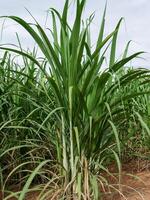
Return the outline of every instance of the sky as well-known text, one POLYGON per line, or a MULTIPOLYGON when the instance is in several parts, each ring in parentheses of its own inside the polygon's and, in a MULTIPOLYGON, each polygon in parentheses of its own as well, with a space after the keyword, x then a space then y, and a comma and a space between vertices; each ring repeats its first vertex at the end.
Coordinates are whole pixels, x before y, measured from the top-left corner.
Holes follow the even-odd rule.
MULTIPOLYGON (((150 68, 150 5, 150 0, 107 0, 106 31, 106 34, 110 33, 115 27, 119 19, 122 17, 124 18, 119 35, 117 50, 118 48, 117 55, 118 57, 124 49, 126 44, 129 40, 133 40, 132 41, 129 54, 141 50, 146 52, 143 56, 143 58, 137 59, 134 63, 134 65, 141 65, 138 67, 146 67, 150 68)), ((31 16, 29 14, 26 9, 27 8, 38 21, 43 25, 45 24, 46 16, 46 12, 49 8, 53 7, 61 11, 63 7, 65 0, 4 0, 0 0, 0 15, 16 15, 23 18, 29 22, 32 22, 31 16)), ((0 44, 11 43, 16 43, 16 33, 17 31, 25 48, 33 46, 33 41, 27 33, 20 27, 10 20, 7 20, 4 24, 4 28, 0 40, 0 44)), ((102 15, 106 1, 106 0, 87 0, 86 6, 83 17, 86 18, 95 11, 95 18, 92 24, 91 32, 93 40, 93 45, 96 40, 102 15)), ((69 17, 70 21, 73 21, 73 8, 70 8, 70 15, 69 17)), ((4 20, 0 18, 0 26, 2 30, 4 20)), ((47 20, 47 26, 51 24, 50 19, 47 20)))

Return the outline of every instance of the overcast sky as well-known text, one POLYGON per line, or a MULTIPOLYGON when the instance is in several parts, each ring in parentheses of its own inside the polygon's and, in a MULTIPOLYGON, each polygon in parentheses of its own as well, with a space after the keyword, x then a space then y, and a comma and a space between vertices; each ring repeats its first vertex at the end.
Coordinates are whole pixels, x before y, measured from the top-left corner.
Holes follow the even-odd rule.
MULTIPOLYGON (((108 0, 107 12, 106 23, 106 34, 113 30, 116 24, 121 17, 125 19, 122 25, 118 41, 118 56, 124 48, 127 41, 131 40, 133 41, 130 48, 130 52, 140 51, 143 50, 147 52, 144 56, 145 60, 142 59, 135 63, 135 65, 139 64, 146 67, 150 67, 150 5, 150 0, 108 0)), ((46 16, 46 10, 51 7, 54 7, 60 10, 63 8, 64 0, 4 0, 0 0, 0 15, 16 15, 22 17, 30 22, 31 18, 25 9, 26 7, 30 11, 35 18, 42 24, 44 24, 46 16)), ((5 24, 5 28, 3 34, 3 36, 0 42, 1 44, 6 43, 15 43, 15 32, 18 32, 23 42, 24 46, 29 46, 33 44, 31 39, 27 33, 12 21, 7 21, 5 24)), ((101 17, 104 7, 106 0, 87 0, 86 8, 84 13, 84 17, 88 16, 95 11, 95 19, 92 26, 92 33, 93 41, 95 41, 98 31, 98 27, 100 23, 101 17)), ((71 8, 70 20, 72 20, 72 10, 71 8)), ((2 27, 2 19, 0 23, 2 27)), ((47 25, 50 24, 50 22, 47 22, 47 25)))

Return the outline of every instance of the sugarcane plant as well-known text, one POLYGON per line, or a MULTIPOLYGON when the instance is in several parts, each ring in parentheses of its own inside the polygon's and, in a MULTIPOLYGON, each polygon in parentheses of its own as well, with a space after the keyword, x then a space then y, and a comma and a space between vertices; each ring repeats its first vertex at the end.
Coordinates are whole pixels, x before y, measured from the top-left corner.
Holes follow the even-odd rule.
MULTIPOLYGON (((110 34, 105 37, 105 24, 106 6, 103 14, 99 33, 96 45, 92 48, 90 36, 90 27, 94 17, 92 14, 84 23, 82 20, 82 14, 87 0, 76 0, 76 11, 74 23, 71 26, 68 21, 69 5, 69 0, 66 0, 62 14, 52 7, 49 11, 52 22, 52 27, 45 30, 41 26, 36 19, 34 24, 29 23, 22 19, 16 16, 4 16, 16 22, 24 28, 30 35, 36 43, 43 55, 43 61, 34 56, 21 48, 15 48, 0 46, 0 49, 20 55, 25 59, 30 60, 42 73, 43 81, 40 86, 44 92, 49 85, 52 96, 47 93, 49 99, 56 102, 53 105, 54 112, 57 112, 53 136, 51 142, 55 151, 55 155, 59 168, 59 173, 63 178, 63 198, 78 199, 100 199, 100 186, 102 182, 99 177, 100 171, 106 167, 103 163, 107 163, 110 154, 116 160, 119 170, 121 170, 121 165, 119 161, 121 154, 120 136, 117 128, 122 125, 129 115, 129 107, 124 103, 138 96, 148 93, 149 91, 135 92, 128 90, 128 93, 122 92, 132 82, 138 79, 142 79, 149 73, 149 69, 134 69, 125 73, 121 73, 126 65, 133 59, 139 56, 142 52, 134 53, 128 57, 128 51, 129 43, 126 47, 121 58, 116 60, 116 54, 118 33, 122 20, 121 18, 114 30, 110 34), (107 52, 110 52, 109 58, 107 52), (45 63, 43 68, 43 62, 45 63)), ((44 126, 46 127, 46 122, 50 120, 51 115, 47 114, 37 131, 39 131, 44 126)), ((20 194, 19 200, 22 200, 24 196, 20 194)))

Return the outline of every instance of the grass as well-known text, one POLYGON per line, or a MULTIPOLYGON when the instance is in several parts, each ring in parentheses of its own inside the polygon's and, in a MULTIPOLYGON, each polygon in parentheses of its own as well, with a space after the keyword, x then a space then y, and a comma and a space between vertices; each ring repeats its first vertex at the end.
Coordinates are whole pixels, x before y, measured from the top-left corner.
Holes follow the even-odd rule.
POLYGON ((105 22, 106 8, 105 8, 96 45, 92 48, 90 42, 90 26, 93 19, 92 15, 87 19, 86 23, 82 23, 82 15, 86 0, 76 0, 76 12, 74 24, 70 27, 67 16, 69 11, 69 1, 66 0, 62 14, 53 8, 49 10, 53 24, 54 25, 45 31, 35 19, 35 24, 31 24, 16 16, 4 16, 16 22, 28 32, 36 43, 39 49, 42 53, 42 59, 37 57, 37 50, 29 51, 23 50, 18 36, 19 48, 0 46, 0 48, 4 53, 0 65, 1 82, 0 87, 0 132, 1 144, 0 151, 1 187, 5 200, 13 196, 20 200, 25 199, 26 194, 33 190, 39 191, 39 199, 47 199, 46 194, 52 199, 91 199, 100 200, 102 194, 100 188, 108 184, 106 179, 102 174, 103 171, 109 173, 107 167, 114 159, 117 165, 120 174, 121 172, 121 161, 125 151, 127 155, 129 147, 128 140, 139 137, 138 141, 143 140, 143 147, 149 139, 149 86, 149 70, 140 68, 136 69, 130 69, 126 68, 131 60, 136 58, 144 52, 139 52, 132 55, 128 55, 129 42, 119 59, 116 58, 117 45, 117 39, 122 19, 120 20, 115 28, 108 36, 104 37, 105 33, 105 22), (23 60, 22 66, 15 61, 14 53, 23 60), (14 192, 13 185, 17 186, 17 192, 14 192), (101 70, 104 65, 107 70, 101 70), (130 131, 137 127, 137 131, 130 131), (51 33, 51 37, 49 37, 49 29, 51 33), (109 51, 109 58, 107 55, 109 51))

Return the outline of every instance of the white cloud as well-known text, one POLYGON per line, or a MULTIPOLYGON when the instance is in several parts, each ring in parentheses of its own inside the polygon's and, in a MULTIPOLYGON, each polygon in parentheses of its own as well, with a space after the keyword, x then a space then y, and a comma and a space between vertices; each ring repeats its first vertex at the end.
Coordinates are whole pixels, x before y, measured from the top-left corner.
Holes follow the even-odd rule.
POLYGON ((146 2, 147 4, 147 0, 130 0, 130 2, 129 3, 133 6, 140 6, 145 4, 146 2))

